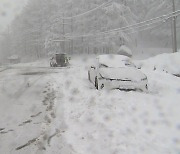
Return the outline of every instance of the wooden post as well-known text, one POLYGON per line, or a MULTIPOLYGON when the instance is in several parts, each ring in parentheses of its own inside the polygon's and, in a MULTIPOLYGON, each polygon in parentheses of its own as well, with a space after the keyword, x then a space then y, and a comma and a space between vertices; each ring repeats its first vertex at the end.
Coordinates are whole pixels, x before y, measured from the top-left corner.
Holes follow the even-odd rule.
MULTIPOLYGON (((172 25, 173 29, 173 41, 172 39, 173 43, 173 51, 174 53, 177 52, 177 42, 176 29, 176 17, 173 17, 173 27, 172 25)), ((172 0, 173 4, 173 11, 174 13, 176 9, 175 8, 175 0, 172 0)))
POLYGON ((64 12, 63 14, 63 39, 64 41, 62 43, 62 49, 63 51, 61 52, 65 53, 65 36, 64 38, 65 33, 65 29, 64 25, 65 27, 64 18, 64 12))
MULTIPOLYGON (((73 54, 74 46, 73 38, 72 37, 71 46, 71 54, 73 54)), ((71 30, 71 35, 73 35, 73 18, 71 18, 71 30)), ((72 17, 73 14, 71 12, 71 17, 72 17)))

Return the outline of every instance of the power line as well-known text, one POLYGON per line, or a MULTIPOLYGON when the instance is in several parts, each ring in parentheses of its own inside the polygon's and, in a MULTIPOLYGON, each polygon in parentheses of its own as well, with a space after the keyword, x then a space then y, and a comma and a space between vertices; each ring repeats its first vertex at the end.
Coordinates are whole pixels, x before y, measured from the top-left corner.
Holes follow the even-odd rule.
MULTIPOLYGON (((138 30, 134 30, 131 32, 126 32, 126 34, 131 34, 136 33, 142 31, 148 30, 149 29, 153 29, 160 26, 161 25, 165 23, 170 19, 174 16, 172 16, 165 19, 167 21, 164 21, 164 19, 162 20, 157 21, 153 23, 148 24, 139 26, 140 27, 135 27, 138 28, 142 28, 138 30), (152 27, 150 27, 149 26, 159 23, 160 21, 161 23, 152 27), (145 27, 146 26, 147 26, 149 27, 145 27)), ((119 36, 117 33, 112 36, 112 35, 107 36, 103 36, 104 37, 100 39, 111 38, 113 38, 119 36)), ((93 36, 97 38, 98 36, 102 36, 101 35, 94 35, 96 36, 93 36)), ((127 30, 122 31, 120 32, 128 31, 128 28, 127 30)), ((180 15, 180 14, 179 12, 176 16, 180 15)), ((98 39, 99 41, 99 38, 98 39)))
POLYGON ((141 26, 139 27, 144 26, 140 24, 146 24, 144 25, 152 24, 154 20, 158 20, 157 22, 163 21, 164 20, 168 20, 166 19, 171 18, 177 16, 177 13, 180 13, 180 10, 177 11, 173 12, 169 14, 160 16, 155 18, 152 18, 152 19, 137 23, 138 24, 129 25, 125 27, 117 28, 119 29, 114 29, 107 31, 101 32, 94 34, 93 33, 91 34, 82 35, 72 36, 65 36, 68 38, 74 38, 87 37, 91 37, 99 35, 108 34, 113 33, 117 31, 121 31, 125 30, 124 31, 128 29, 129 30, 130 28, 137 27, 140 25, 141 26), (147 24, 145 23, 149 23, 147 24))
MULTIPOLYGON (((145 27, 141 29, 130 32, 125 33, 127 34, 131 34, 139 32, 148 30, 156 28, 162 25, 163 24, 165 24, 165 22, 161 21, 161 23, 159 23, 159 24, 152 27, 145 27)), ((111 36, 113 35, 102 37, 104 38, 97 38, 96 36, 96 40, 101 40, 109 38, 114 38, 120 35, 117 34, 115 35, 111 36)), ((87 39, 85 42, 88 41, 87 39)), ((169 20, 168 18, 167 20, 169 20)), ((179 15, 179 14, 178 13, 178 15, 179 15)), ((158 23, 158 22, 157 21, 157 23, 158 23)))
MULTIPOLYGON (((130 29, 130 27, 136 26, 138 26, 138 27, 135 28, 138 28, 140 26, 139 25, 141 26, 140 27, 142 27, 143 25, 140 25, 141 24, 141 23, 145 23, 145 21, 143 22, 139 23, 132 25, 131 25, 124 27, 120 28, 107 31, 103 32, 100 32, 95 34, 91 34, 76 36, 67 36, 71 38, 74 37, 78 38, 79 37, 91 37, 95 36, 100 35, 108 34, 120 31, 125 31, 130 29)), ((164 20, 167 20, 165 19, 165 18, 158 21, 157 22, 164 20)), ((173 17, 177 15, 175 14, 176 15, 172 15, 169 17, 173 17)), ((163 16, 160 17, 162 18, 163 17, 167 17, 165 15, 163 16)), ((151 23, 153 22, 149 23, 150 24, 153 24, 151 23)), ((173 14, 175 13, 170 13, 173 14)), ((158 18, 160 19, 159 16, 158 18)), ((148 24, 144 24, 147 25, 148 25, 148 24)), ((152 19, 151 20, 152 22, 152 19)))
MULTIPOLYGON (((162 22, 152 27, 145 27, 141 29, 130 32, 125 33, 127 34, 131 34, 139 32, 148 30, 156 28, 162 25, 163 24, 165 24, 165 22, 160 21, 162 22)), ((115 36, 108 36, 104 38, 113 38, 118 36, 113 35, 115 36)))
POLYGON ((112 0, 108 1, 110 2, 104 3, 100 5, 95 8, 85 12, 74 16, 66 17, 62 17, 59 19, 70 20, 71 19, 80 17, 88 14, 99 9, 104 6, 106 6, 112 2, 112 0))
MULTIPOLYGON (((111 0, 107 2, 100 5, 95 8, 80 14, 73 16, 68 17, 64 17, 58 18, 62 20, 63 20, 63 24, 62 22, 63 28, 65 24, 67 25, 71 25, 70 24, 66 23, 64 23, 64 19, 65 21, 67 19, 68 21, 68 19, 71 20, 74 18, 80 17, 84 15, 88 14, 101 8, 102 7, 106 6, 112 2, 114 0, 111 0)), ((66 42, 65 38, 64 40, 53 40, 55 41, 51 40, 54 42, 66 42)), ((56 23, 60 21, 58 20, 55 21, 55 22, 52 23, 56 23)))
MULTIPOLYGON (((102 7, 104 7, 111 3, 113 0, 108 1, 110 2, 104 3, 100 5, 95 8, 85 12, 74 16, 66 17, 62 17, 56 18, 56 20, 52 23, 50 24, 54 24, 60 22, 60 20, 58 19, 65 20, 71 20, 75 18, 77 18, 90 13, 99 9, 102 7)), ((66 25, 69 25, 67 22, 66 25)), ((52 26, 47 27, 49 28, 52 26)), ((76 22, 77 24, 77 21, 76 22)))
MULTIPOLYGON (((123 32, 125 34, 125 31, 126 33, 127 34, 130 34, 132 32, 126 32, 127 31, 133 30, 131 29, 123 29, 125 30, 118 31, 114 31, 109 33, 105 33, 100 35, 96 34, 98 35, 93 35, 93 37, 97 37, 95 38, 103 36, 101 37, 105 38, 109 38, 114 37, 111 35, 116 35, 115 38, 117 36, 120 31, 122 35, 123 32), (109 36, 104 36, 107 34, 109 34, 109 36)), ((150 26, 163 21, 164 20, 159 20, 148 24, 142 25, 135 27, 136 28, 144 28, 146 26, 150 26)), ((132 33, 135 32, 135 30, 134 28, 132 33)))
MULTIPOLYGON (((113 31, 118 31, 124 29, 133 27, 138 25, 143 24, 154 21, 155 20, 162 20, 160 19, 164 18, 168 16, 171 16, 172 15, 180 12, 180 10, 179 10, 175 12, 174 12, 164 15, 157 17, 144 21, 131 25, 125 27, 119 28, 112 30, 113 31)), ((108 31, 107 30, 107 32, 108 32, 108 31)))
POLYGON ((49 41, 56 42, 68 42, 72 40, 68 39, 70 40, 62 40, 58 39, 54 39, 49 41))
MULTIPOLYGON (((66 36, 68 37, 72 37, 70 38, 74 37, 78 38, 79 37, 90 37, 96 35, 104 34, 108 34, 118 31, 127 30, 125 29, 130 29, 132 26, 132 28, 136 26, 140 26, 138 25, 143 24, 147 22, 148 23, 150 21, 152 21, 156 19, 157 20, 158 19, 165 20, 165 17, 170 15, 172 16, 169 17, 173 17, 177 15, 174 13, 176 13, 180 12, 180 10, 178 11, 177 11, 167 15, 165 15, 158 17, 145 21, 135 24, 120 28, 107 31, 101 32, 94 34, 81 35, 77 36, 66 36), (175 15, 172 15, 173 13, 175 15), (161 18, 163 18, 164 16, 164 19, 161 18)), ((153 22, 149 23, 150 24, 153 22)))
MULTIPOLYGON (((138 27, 135 28, 143 28, 144 26, 148 26, 153 25, 160 22, 159 26, 166 23, 167 21, 174 17, 175 16, 171 16, 167 18, 159 21, 156 21, 156 22, 145 25, 138 27)), ((142 31, 147 30, 152 28, 152 27, 148 27, 143 30, 143 29, 133 31, 133 32, 126 33, 126 34, 130 34, 138 32, 142 30, 142 31)), ((154 28, 159 27, 157 25, 153 27, 154 28)), ((178 16, 180 15, 180 14, 179 12, 178 14, 175 15, 178 16)))

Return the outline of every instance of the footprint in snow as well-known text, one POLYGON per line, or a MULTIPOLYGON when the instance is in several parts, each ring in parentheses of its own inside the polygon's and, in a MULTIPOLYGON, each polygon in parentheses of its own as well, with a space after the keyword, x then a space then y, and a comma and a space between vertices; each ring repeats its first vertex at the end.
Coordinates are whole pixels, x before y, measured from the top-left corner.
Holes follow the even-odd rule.
POLYGON ((5 131, 5 128, 1 128, 3 129, 0 129, 0 134, 6 134, 15 130, 12 129, 5 131))
POLYGON ((31 115, 32 118, 39 116, 42 112, 40 112, 34 115, 31 115))
POLYGON ((47 93, 47 91, 43 91, 43 93, 47 93))
POLYGON ((6 128, 0 128, 0 131, 4 130, 6 128))
POLYGON ((20 123, 19 126, 24 126, 24 125, 32 122, 32 120, 26 120, 28 121, 24 121, 21 125, 20 123))

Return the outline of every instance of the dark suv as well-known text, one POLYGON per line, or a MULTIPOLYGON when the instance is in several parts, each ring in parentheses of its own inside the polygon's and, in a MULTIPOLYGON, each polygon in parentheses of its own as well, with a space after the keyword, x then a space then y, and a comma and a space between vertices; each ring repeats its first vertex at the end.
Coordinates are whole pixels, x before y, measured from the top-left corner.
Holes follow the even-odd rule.
POLYGON ((56 53, 50 60, 50 66, 53 67, 65 67, 69 65, 69 61, 70 57, 69 59, 65 53, 56 53))

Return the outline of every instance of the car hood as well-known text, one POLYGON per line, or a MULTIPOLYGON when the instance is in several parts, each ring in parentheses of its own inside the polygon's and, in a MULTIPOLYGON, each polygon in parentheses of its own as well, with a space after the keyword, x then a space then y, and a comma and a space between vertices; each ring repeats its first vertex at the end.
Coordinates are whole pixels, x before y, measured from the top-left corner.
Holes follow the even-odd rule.
POLYGON ((113 80, 119 80, 128 81, 132 81, 139 82, 137 81, 147 80, 147 79, 146 75, 141 72, 140 70, 133 68, 125 68, 121 67, 123 68, 101 68, 99 69, 99 73, 102 78, 113 80))

